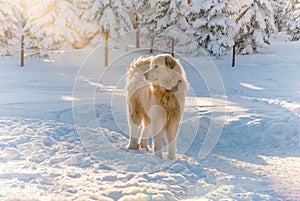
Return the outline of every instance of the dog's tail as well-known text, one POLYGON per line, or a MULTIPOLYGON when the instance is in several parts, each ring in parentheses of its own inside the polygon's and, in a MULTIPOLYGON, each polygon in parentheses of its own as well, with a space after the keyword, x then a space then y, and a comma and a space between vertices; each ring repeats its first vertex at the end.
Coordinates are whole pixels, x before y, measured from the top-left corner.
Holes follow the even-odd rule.
POLYGON ((152 56, 150 57, 145 58, 141 57, 134 59, 134 60, 131 64, 128 70, 129 74, 131 72, 137 72, 142 74, 148 70, 149 70, 150 66, 150 64, 152 60, 153 57, 152 56))

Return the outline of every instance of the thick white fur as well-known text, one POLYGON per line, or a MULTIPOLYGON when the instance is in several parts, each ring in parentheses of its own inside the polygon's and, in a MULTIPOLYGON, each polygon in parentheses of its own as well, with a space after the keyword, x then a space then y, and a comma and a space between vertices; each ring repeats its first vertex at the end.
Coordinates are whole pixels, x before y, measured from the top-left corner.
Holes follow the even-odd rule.
POLYGON ((126 92, 127 114, 130 133, 130 139, 128 148, 136 150, 146 148, 148 151, 148 137, 150 130, 153 138, 153 150, 154 154, 162 158, 162 140, 164 133, 166 136, 168 147, 168 159, 174 159, 176 155, 176 140, 180 121, 183 113, 185 101, 185 94, 189 85, 186 79, 185 72, 181 64, 170 55, 166 54, 160 54, 153 57, 141 58, 141 57, 133 61, 128 71, 128 76, 126 82, 126 92), (141 125, 143 126, 142 132, 139 143, 138 141, 138 130, 141 125))

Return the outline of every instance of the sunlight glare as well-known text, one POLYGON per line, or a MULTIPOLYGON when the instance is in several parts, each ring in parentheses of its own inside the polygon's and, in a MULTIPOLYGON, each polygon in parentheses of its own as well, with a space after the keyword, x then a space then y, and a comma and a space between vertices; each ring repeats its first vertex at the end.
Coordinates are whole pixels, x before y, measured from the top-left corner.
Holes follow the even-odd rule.
POLYGON ((240 82, 240 85, 246 88, 254 90, 264 90, 264 88, 258 87, 254 85, 247 83, 240 82))

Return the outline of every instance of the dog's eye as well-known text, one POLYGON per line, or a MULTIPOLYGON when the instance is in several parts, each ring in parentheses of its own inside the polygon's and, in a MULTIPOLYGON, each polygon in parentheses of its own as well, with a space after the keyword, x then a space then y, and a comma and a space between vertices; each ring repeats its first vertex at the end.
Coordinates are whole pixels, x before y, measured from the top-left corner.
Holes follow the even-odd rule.
POLYGON ((160 66, 156 65, 155 64, 154 68, 158 68, 160 66))

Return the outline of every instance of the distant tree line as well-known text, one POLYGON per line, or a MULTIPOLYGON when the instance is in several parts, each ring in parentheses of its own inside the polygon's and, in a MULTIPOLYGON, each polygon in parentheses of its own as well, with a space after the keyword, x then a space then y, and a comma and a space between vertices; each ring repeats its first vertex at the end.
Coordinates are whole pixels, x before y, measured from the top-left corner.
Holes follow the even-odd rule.
POLYGON ((160 38, 169 37, 175 38, 178 50, 183 52, 204 50, 211 55, 220 56, 228 54, 234 45, 238 54, 249 54, 256 53, 259 49, 270 43, 269 39, 271 34, 284 31, 290 35, 290 41, 300 40, 300 2, 296 0, 225 0, 221 1, 209 0, 30 0, 14 1, 0 0, 0 55, 14 55, 20 46, 20 34, 25 35, 25 48, 36 50, 82 49, 88 47, 96 47, 103 39, 102 34, 105 30, 112 38, 130 31, 142 29, 140 41, 143 42, 147 41, 151 47, 157 47, 168 44, 161 44, 160 38), (238 21, 236 19, 244 12, 243 16, 238 21))

